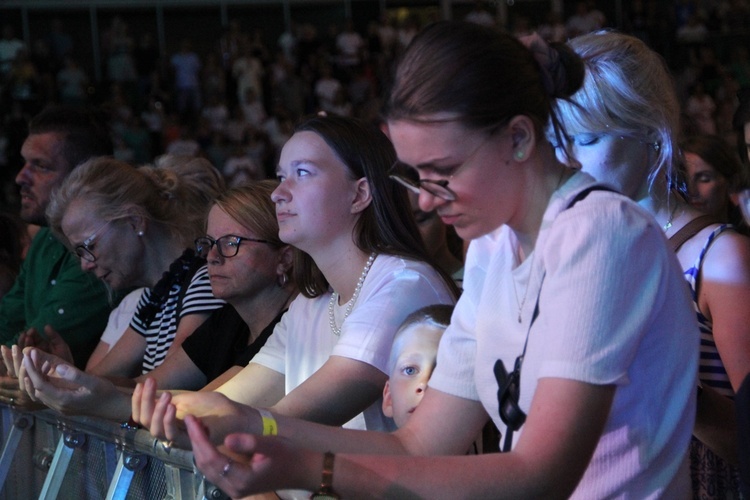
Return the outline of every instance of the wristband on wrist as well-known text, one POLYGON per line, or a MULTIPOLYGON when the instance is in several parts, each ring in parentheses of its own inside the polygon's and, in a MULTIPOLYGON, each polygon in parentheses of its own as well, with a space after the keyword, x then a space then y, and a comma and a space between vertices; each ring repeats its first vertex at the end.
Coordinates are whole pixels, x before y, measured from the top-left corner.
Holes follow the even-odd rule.
POLYGON ((319 490, 312 495, 310 499, 317 500, 339 500, 340 497, 333 491, 333 473, 335 454, 329 451, 324 454, 322 477, 319 490))
POLYGON ((263 436, 276 436, 278 433, 278 427, 277 422, 275 418, 271 413, 271 412, 265 409, 257 409, 262 419, 262 424, 263 428, 262 433, 263 436))

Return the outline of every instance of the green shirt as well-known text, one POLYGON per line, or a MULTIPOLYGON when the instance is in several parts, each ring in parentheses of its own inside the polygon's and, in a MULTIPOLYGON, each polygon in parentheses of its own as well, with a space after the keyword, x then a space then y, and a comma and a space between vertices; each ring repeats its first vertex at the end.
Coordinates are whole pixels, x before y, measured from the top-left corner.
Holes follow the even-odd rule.
POLYGON ((40 229, 32 242, 19 274, 12 288, 0 301, 0 344, 13 345, 20 334, 33 326, 43 336, 45 325, 51 325, 66 341, 70 347, 77 366, 83 368, 88 358, 95 347, 105 327, 111 309, 105 285, 92 274, 83 271, 80 266, 80 260, 73 254, 45 227, 40 229))

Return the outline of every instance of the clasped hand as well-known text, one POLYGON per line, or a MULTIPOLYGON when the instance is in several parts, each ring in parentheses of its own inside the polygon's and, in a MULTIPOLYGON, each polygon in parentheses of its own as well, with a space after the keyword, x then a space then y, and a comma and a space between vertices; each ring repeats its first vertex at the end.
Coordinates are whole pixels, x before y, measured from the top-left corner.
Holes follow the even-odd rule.
POLYGON ((223 394, 211 391, 199 392, 185 392, 174 394, 167 392, 157 393, 157 383, 153 378, 147 378, 143 383, 139 383, 134 390, 132 400, 132 416, 134 420, 148 429, 155 438, 172 441, 173 445, 181 448, 190 449, 190 443, 183 420, 186 415, 193 415, 203 420, 210 429, 211 439, 218 443, 229 433, 245 429, 245 412, 255 410, 230 400, 223 394))

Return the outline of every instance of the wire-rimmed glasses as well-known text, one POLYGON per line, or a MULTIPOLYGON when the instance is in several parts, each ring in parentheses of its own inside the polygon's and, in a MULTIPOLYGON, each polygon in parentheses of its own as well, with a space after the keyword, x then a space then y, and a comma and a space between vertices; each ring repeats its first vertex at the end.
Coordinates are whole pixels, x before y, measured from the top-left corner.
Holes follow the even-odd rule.
POLYGON ((449 180, 442 180, 420 179, 418 173, 412 168, 397 160, 388 171, 389 178, 397 182, 412 192, 418 195, 421 189, 423 189, 432 195, 447 201, 453 201, 457 198, 455 194, 448 186, 449 180))
POLYGON ((461 170, 466 166, 486 143, 496 135, 494 134, 505 125, 493 125, 487 128, 488 134, 453 172, 448 179, 441 179, 437 180, 429 179, 420 179, 419 175, 416 169, 398 160, 392 165, 388 172, 389 178, 397 182, 415 194, 419 195, 421 189, 436 197, 446 201, 455 201, 457 197, 456 193, 448 187, 450 180, 461 170))
POLYGON ((97 237, 101 236, 103 230, 109 226, 112 221, 107 221, 93 232, 89 237, 84 240, 82 244, 75 247, 74 251, 77 256, 82 259, 92 263, 97 260, 97 256, 93 252, 93 244, 97 237))

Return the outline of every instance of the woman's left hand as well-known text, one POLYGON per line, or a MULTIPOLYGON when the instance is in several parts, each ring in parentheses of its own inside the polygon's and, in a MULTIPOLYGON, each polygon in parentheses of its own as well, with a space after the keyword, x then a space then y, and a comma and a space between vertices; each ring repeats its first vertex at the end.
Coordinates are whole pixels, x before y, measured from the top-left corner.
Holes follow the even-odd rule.
POLYGON ((323 454, 296 448, 287 439, 279 437, 262 437, 249 434, 232 434, 226 437, 221 451, 210 440, 206 429, 201 420, 192 415, 186 415, 184 421, 191 441, 195 463, 199 470, 214 484, 233 498, 288 488, 297 488, 310 489, 317 479, 312 479, 312 484, 307 484, 307 478, 319 478, 323 463, 323 454))
POLYGON ((21 349, 17 345, 13 345, 11 349, 5 346, 0 346, 0 351, 6 374, 0 378, 0 402, 18 409, 27 410, 35 410, 44 408, 44 405, 36 402, 30 397, 26 391, 26 383, 27 377, 25 369, 23 365, 23 354, 21 349))
POLYGON ((21 369, 23 355, 22 350, 19 346, 14 344, 11 348, 4 345, 0 346, 0 352, 5 370, 5 374, 9 377, 15 379, 19 379, 18 375, 21 369))
POLYGON ((112 383, 104 379, 87 374, 61 359, 53 355, 36 348, 25 348, 24 353, 23 365, 26 371, 25 383, 27 392, 32 399, 37 400, 62 413, 79 413, 96 415, 100 414, 101 407, 108 395, 119 392, 112 383))

